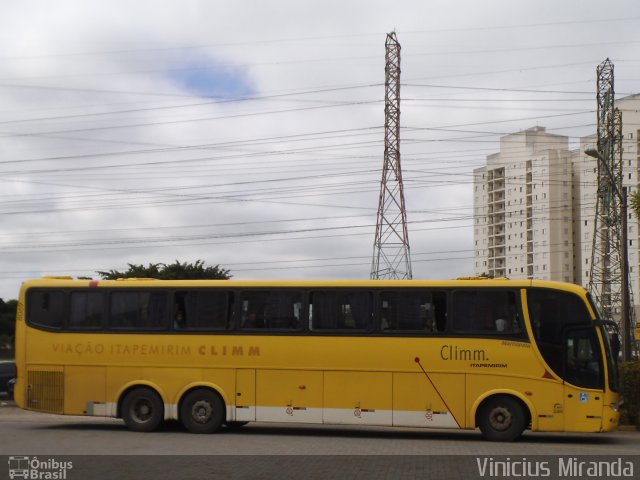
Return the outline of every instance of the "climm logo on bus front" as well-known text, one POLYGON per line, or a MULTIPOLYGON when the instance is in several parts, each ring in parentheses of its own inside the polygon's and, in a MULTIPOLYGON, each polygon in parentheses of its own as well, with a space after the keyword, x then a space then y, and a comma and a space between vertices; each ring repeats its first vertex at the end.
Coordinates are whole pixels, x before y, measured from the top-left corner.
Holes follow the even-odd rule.
POLYGON ((469 366, 473 368, 507 368, 508 364, 500 362, 491 362, 486 350, 484 349, 475 349, 463 348, 457 345, 451 344, 443 344, 440 349, 440 358, 445 361, 461 361, 470 362, 469 366))
POLYGON ((456 345, 446 344, 440 348, 440 359, 447 361, 455 360, 472 361, 488 361, 486 350, 482 349, 470 349, 462 348, 456 345))

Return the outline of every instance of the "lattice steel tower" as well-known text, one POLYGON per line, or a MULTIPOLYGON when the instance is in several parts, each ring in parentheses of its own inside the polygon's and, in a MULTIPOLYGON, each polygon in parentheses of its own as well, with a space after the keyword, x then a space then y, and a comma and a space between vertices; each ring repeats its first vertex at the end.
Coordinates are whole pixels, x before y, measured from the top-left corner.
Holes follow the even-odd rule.
POLYGON ((385 97, 385 143, 384 158, 372 265, 371 272, 371 279, 412 279, 412 274, 401 166, 400 153, 400 47, 394 31, 386 36, 385 97))
POLYGON ((604 319, 620 321, 624 306, 623 302, 623 219, 621 215, 621 205, 623 188, 622 181, 622 127, 621 112, 614 107, 614 69, 611 60, 607 59, 597 67, 597 153, 586 152, 597 158, 597 195, 593 243, 589 281, 589 289, 599 306, 604 319))

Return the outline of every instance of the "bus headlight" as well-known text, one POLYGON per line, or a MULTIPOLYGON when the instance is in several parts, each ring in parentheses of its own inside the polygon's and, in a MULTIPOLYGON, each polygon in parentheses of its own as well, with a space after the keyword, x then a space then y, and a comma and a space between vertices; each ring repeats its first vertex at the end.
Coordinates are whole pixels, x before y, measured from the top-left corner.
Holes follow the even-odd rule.
POLYGON ((609 405, 612 410, 616 412, 618 412, 619 408, 619 404, 614 402, 609 405))

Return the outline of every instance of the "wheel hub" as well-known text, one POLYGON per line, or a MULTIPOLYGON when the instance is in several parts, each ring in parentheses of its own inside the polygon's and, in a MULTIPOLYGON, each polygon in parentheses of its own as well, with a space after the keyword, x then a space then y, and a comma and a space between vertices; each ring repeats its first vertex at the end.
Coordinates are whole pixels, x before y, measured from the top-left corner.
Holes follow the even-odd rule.
POLYGON ((193 420, 199 423, 203 424, 209 421, 212 415, 213 411, 211 404, 208 401, 201 400, 194 403, 192 409, 192 416, 193 420))
POLYGON ((135 415, 139 421, 144 421, 148 420, 151 416, 152 410, 151 405, 147 402, 142 400, 138 402, 135 408, 135 415))
POLYGON ((503 407, 498 407, 491 411, 489 420, 491 427, 498 431, 504 431, 508 429, 511 425, 513 420, 511 412, 507 408, 503 407))

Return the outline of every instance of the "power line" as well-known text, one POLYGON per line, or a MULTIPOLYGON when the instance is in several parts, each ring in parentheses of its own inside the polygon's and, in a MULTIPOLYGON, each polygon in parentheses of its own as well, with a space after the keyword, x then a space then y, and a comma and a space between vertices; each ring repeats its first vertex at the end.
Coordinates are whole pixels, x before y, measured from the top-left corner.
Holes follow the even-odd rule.
MULTIPOLYGON (((230 42, 218 42, 209 44, 153 47, 99 50, 80 52, 66 52, 42 55, 16 55, 0 57, 1 60, 19 60, 48 59, 59 57, 93 56, 104 55, 118 55, 122 54, 179 51, 239 46, 246 46, 282 43, 296 43, 308 41, 374 37, 380 36, 382 32, 370 32, 368 33, 354 33, 334 35, 288 37, 280 38, 248 40, 230 42)), ((569 20, 553 22, 475 26, 468 26, 456 28, 438 28, 404 31, 402 35, 431 34, 450 33, 476 31, 489 31, 531 28, 551 28, 559 26, 627 22, 632 22, 640 19, 637 15, 605 19, 599 18, 588 20, 569 20)))

